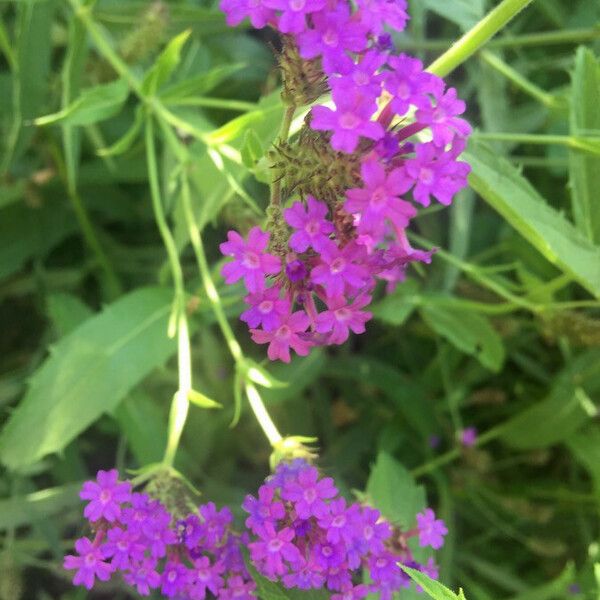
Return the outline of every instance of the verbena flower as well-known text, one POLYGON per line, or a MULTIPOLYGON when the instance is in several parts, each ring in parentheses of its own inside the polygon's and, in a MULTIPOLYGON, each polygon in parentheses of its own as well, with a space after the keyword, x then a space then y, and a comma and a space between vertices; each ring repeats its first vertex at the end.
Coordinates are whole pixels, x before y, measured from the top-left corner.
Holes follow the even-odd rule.
POLYGON ((417 523, 419 534, 419 544, 422 546, 430 546, 435 549, 439 549, 444 544, 444 537, 448 532, 444 522, 440 519, 436 519, 436 515, 432 509, 428 508, 422 513, 416 514, 417 523))
POLYGON ((109 471, 104 471, 100 470, 97 477, 97 481, 91 481, 85 482, 80 493, 80 498, 91 502, 84 508, 84 516, 93 522, 103 518, 110 522, 117 520, 120 515, 120 505, 129 498, 131 491, 131 485, 127 482, 118 482, 118 473, 116 469, 109 471))
MULTIPOLYGON (((250 558, 260 573, 274 581, 281 581, 285 587, 305 590, 327 588, 336 600, 356 600, 372 592, 387 600, 410 581, 397 563, 404 563, 435 575, 435 565, 432 561, 422 566, 414 561, 406 542, 410 536, 419 535, 419 528, 404 533, 395 531, 376 509, 356 503, 349 505, 339 495, 332 479, 321 475, 317 469, 299 458, 292 463, 281 463, 271 477, 259 488, 258 499, 248 495, 243 506, 250 515, 246 522, 255 537, 249 544, 250 558), (361 579, 363 570, 372 583, 356 585, 352 583, 361 579)), ((439 523, 436 531, 440 534, 439 523)))
POLYGON ((107 581, 116 572, 143 597, 160 588, 162 596, 179 600, 204 600, 208 593, 220 600, 239 598, 253 598, 254 583, 247 572, 241 551, 242 545, 248 542, 244 536, 231 531, 232 515, 228 508, 218 510, 213 503, 201 505, 196 512, 177 520, 162 503, 146 494, 132 493, 130 483, 118 481, 118 473, 114 470, 109 472, 99 471, 96 482, 86 482, 83 487, 85 497, 91 496, 94 503, 99 495, 97 490, 112 490, 112 512, 98 519, 95 510, 89 517, 96 535, 93 541, 85 537, 76 541, 75 548, 78 555, 65 556, 64 569, 76 571, 72 583, 91 589, 96 580, 107 581), (117 515, 112 521, 107 517, 117 515))
POLYGON ((253 228, 246 241, 233 231, 220 250, 234 260, 222 268, 227 284, 243 280, 250 294, 245 299, 248 306, 240 318, 248 324, 254 342, 267 345, 269 359, 290 361, 290 349, 305 356, 313 346, 341 344, 353 333, 363 333, 370 314, 366 309, 378 280, 384 282, 388 294, 405 279, 409 264, 431 262, 433 252, 411 248, 406 233, 421 206, 429 206, 432 198, 447 206, 466 184, 470 166, 459 159, 472 128, 462 117, 467 106, 441 78, 425 70, 420 59, 395 51, 390 30, 402 31, 408 19, 406 0, 366 0, 326 2, 322 0, 223 0, 221 6, 231 24, 248 16, 256 28, 268 24, 284 35, 281 59, 286 101, 305 105, 331 89, 331 103, 313 105, 298 138, 278 142, 269 155, 281 181, 282 205, 271 208, 266 232, 253 228))

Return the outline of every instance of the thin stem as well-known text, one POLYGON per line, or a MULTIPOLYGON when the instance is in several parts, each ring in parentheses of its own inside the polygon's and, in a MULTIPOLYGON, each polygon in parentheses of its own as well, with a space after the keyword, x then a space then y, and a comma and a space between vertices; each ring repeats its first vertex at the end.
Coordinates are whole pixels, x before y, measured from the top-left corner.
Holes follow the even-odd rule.
POLYGON ((492 132, 486 133, 478 132, 473 135, 474 138, 491 141, 499 141, 512 142, 522 144, 549 145, 560 145, 568 147, 572 149, 586 152, 590 154, 600 155, 600 138, 580 138, 572 136, 558 135, 531 134, 492 132))
POLYGON ((491 11, 478 23, 472 29, 466 33, 429 67, 428 71, 441 77, 445 76, 465 61, 476 52, 521 11, 534 0, 504 0, 491 11))
POLYGON ((558 99, 527 79, 496 55, 484 49, 480 55, 484 62, 496 70, 524 92, 544 105, 550 108, 567 108, 566 104, 561 103, 558 99))
POLYGON ((175 319, 178 341, 178 365, 179 387, 173 398, 169 420, 167 445, 162 463, 169 467, 173 465, 175 457, 181 438, 187 417, 189 406, 188 394, 192 388, 190 339, 189 330, 185 308, 185 294, 183 274, 175 241, 168 226, 161 197, 154 132, 154 127, 152 117, 148 116, 146 123, 145 135, 149 181, 155 219, 167 252, 175 289, 173 312, 175 319))
POLYGON ((282 441, 282 437, 271 418, 256 387, 251 383, 246 383, 246 392, 249 402, 258 422, 270 443, 274 447, 282 441))
POLYGON ((255 103, 237 100, 232 100, 220 98, 196 96, 198 97, 170 98, 162 97, 167 106, 190 106, 211 107, 228 110, 244 112, 252 111, 257 109, 258 105, 255 103))
MULTIPOLYGON (((296 110, 295 106, 291 105, 286 108, 278 136, 278 141, 283 142, 287 141, 294 115, 296 110)), ((281 180, 278 175, 273 182, 271 188, 271 193, 270 204, 273 206, 277 206, 281 204, 281 180)))
POLYGON ((181 179, 181 195, 185 219, 190 239, 196 258, 203 286, 224 338, 236 363, 244 363, 244 358, 242 352, 225 314, 219 294, 213 281, 203 245, 199 227, 193 211, 187 174, 183 168, 181 179))

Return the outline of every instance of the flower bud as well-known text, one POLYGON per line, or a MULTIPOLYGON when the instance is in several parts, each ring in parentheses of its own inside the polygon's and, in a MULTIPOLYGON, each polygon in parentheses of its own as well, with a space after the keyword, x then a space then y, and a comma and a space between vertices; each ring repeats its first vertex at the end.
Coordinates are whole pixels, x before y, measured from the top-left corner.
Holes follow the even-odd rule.
POLYGON ((279 443, 276 444, 270 457, 270 465, 273 472, 279 463, 292 461, 299 458, 306 460, 307 462, 311 462, 317 458, 317 453, 311 448, 306 445, 317 441, 317 438, 301 436, 291 436, 282 439, 279 443))

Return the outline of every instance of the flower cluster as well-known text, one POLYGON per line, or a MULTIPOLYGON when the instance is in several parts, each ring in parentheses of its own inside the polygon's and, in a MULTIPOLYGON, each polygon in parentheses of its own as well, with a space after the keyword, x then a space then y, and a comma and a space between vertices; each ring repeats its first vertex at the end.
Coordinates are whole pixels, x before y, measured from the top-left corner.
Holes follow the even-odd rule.
POLYGON ((99 471, 96 481, 88 481, 83 486, 80 497, 88 502, 83 515, 90 521, 94 536, 93 540, 83 537, 75 542, 76 555, 65 556, 64 569, 76 570, 72 583, 91 589, 96 579, 107 582, 115 572, 120 572, 126 582, 144 596, 149 595, 152 589, 160 589, 163 596, 180 600, 204 600, 209 594, 221 600, 248 600, 255 597, 253 593, 255 586, 245 567, 240 547, 247 539, 230 531, 232 516, 228 508, 218 511, 213 503, 201 505, 196 513, 192 513, 183 519, 176 519, 162 503, 146 494, 132 492, 131 483, 118 481, 117 470, 99 471))
POLYGON ((410 586, 410 580, 398 564, 404 564, 421 570, 431 577, 437 578, 437 568, 431 559, 423 566, 414 560, 408 544, 409 537, 418 536, 420 546, 441 547, 447 531, 443 521, 437 519, 430 508, 417 516, 417 527, 413 530, 402 533, 392 527, 376 509, 356 503, 349 505, 340 497, 332 479, 327 477, 321 477, 317 469, 300 458, 290 463, 280 463, 275 472, 259 489, 257 499, 249 494, 242 505, 249 515, 245 523, 255 536, 249 545, 251 560, 261 574, 272 580, 281 580, 285 587, 303 589, 326 588, 332 591, 332 600, 357 600, 371 593, 379 593, 382 600, 389 600, 395 591, 410 586), (368 573, 370 584, 362 583, 362 572, 368 573))
MULTIPOLYGON (((461 117, 466 105, 440 78, 424 70, 420 60, 394 52, 386 27, 402 31, 408 18, 404 0, 260 0, 220 0, 230 26, 248 17, 255 27, 271 26, 283 34, 282 73, 295 70, 284 62, 296 54, 302 73, 293 80, 306 87, 312 80, 319 92, 312 95, 303 90, 297 105, 317 96, 329 87, 334 106, 314 105, 295 146, 282 139, 276 149, 281 181, 290 199, 296 191, 300 197, 285 210, 273 205, 266 232, 255 226, 246 240, 232 230, 220 250, 235 260, 223 267, 227 284, 243 279, 249 293, 245 300, 250 308, 240 317, 249 325, 254 342, 269 344, 268 358, 290 361, 290 349, 303 356, 315 345, 343 344, 351 332, 362 333, 371 314, 364 309, 370 302, 377 279, 386 281, 390 290, 403 279, 409 262, 430 262, 432 253, 412 249, 405 233, 419 206, 429 206, 432 197, 446 206, 465 184, 470 166, 458 159, 472 128, 461 117)), ((283 94, 294 105, 294 89, 283 94)))

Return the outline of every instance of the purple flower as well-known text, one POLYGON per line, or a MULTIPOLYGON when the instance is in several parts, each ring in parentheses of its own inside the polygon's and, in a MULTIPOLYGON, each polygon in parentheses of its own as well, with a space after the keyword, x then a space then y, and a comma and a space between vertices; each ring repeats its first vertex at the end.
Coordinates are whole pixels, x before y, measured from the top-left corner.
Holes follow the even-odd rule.
POLYGON ((220 591, 219 600, 255 600, 256 597, 253 593, 257 585, 251 580, 246 580, 240 576, 232 576, 227 581, 227 586, 220 591))
POLYGON ((390 106, 397 115, 402 116, 408 111, 411 105, 420 105, 427 93, 433 90, 434 84, 434 76, 424 71, 422 61, 404 54, 388 58, 387 64, 394 70, 386 73, 384 83, 386 89, 393 97, 390 106))
POLYGON ((355 62, 349 59, 347 67, 343 68, 343 76, 339 77, 330 77, 329 82, 331 88, 339 91, 343 94, 354 88, 369 96, 376 98, 381 94, 381 87, 384 75, 376 72, 385 64, 387 58, 385 54, 376 50, 369 50, 364 54, 359 62, 355 62))
POLYGON ((297 40, 301 57, 307 59, 311 59, 321 56, 324 70, 327 74, 340 70, 346 62, 346 51, 361 52, 367 47, 367 31, 364 25, 351 17, 349 6, 345 3, 339 3, 334 10, 313 14, 312 19, 314 28, 303 32, 298 35, 297 40))
POLYGON ((131 491, 131 484, 128 482, 118 482, 118 471, 115 469, 108 471, 99 470, 97 474, 97 481, 86 481, 83 485, 80 495, 80 499, 91 500, 84 510, 84 516, 88 519, 93 522, 103 518, 112 523, 118 519, 121 515, 121 504, 126 502, 130 499, 131 491))
POLYGON ((271 331, 275 329, 280 325, 282 317, 290 312, 290 303, 288 298, 280 299, 281 288, 277 285, 258 293, 249 295, 243 300, 251 307, 241 314, 240 319, 248 324, 249 327, 256 328, 262 325, 263 329, 267 331, 271 331))
POLYGON ((318 565, 323 569, 326 570, 341 566, 345 558, 346 553, 344 544, 334 544, 327 541, 316 544, 314 547, 312 555, 315 562, 318 565))
POLYGON ((233 516, 229 508, 225 507, 218 511, 214 503, 210 502, 199 507, 199 511, 203 520, 203 542, 210 547, 214 546, 219 544, 224 536, 228 527, 233 522, 233 516))
POLYGON ((418 122, 429 126, 432 133, 433 141, 437 146, 444 147, 451 143, 455 136, 467 137, 472 132, 471 127, 468 122, 456 116, 464 113, 466 107, 465 102, 457 98, 457 94, 455 88, 449 88, 444 95, 440 96, 435 106, 427 99, 421 102, 416 113, 416 118, 418 122))
POLYGON ((372 555, 368 561, 369 573, 373 581, 377 584, 383 584, 394 581, 400 574, 401 577, 403 573, 398 564, 398 558, 388 551, 384 551, 379 554, 372 555))
POLYGON ((136 588, 138 593, 143 596, 148 596, 151 589, 155 589, 159 587, 161 582, 161 577, 156 570, 156 560, 152 559, 145 559, 139 564, 135 566, 127 573, 124 576, 125 581, 136 588))
POLYGON ((265 27, 268 24, 274 22, 275 18, 275 12, 267 7, 262 0, 221 0, 220 5, 220 9, 226 13, 226 21, 228 26, 235 26, 242 22, 248 16, 252 26, 258 29, 265 27))
POLYGON ((419 531, 419 545, 423 547, 430 546, 436 550, 442 547, 444 542, 444 537, 448 532, 444 522, 440 519, 436 519, 436 515, 432 509, 426 508, 423 512, 416 515, 418 531, 419 531))
POLYGON ((311 271, 311 278, 313 282, 325 286, 328 298, 344 296, 346 288, 353 290, 361 289, 369 279, 369 274, 365 266, 358 262, 365 249, 355 244, 349 244, 342 250, 335 248, 328 249, 322 253, 320 263, 311 271))
POLYGON ((344 588, 338 593, 331 596, 331 600, 360 600, 368 595, 369 591, 367 586, 363 584, 360 584, 356 586, 352 586, 352 583, 344 588))
POLYGON ((293 501, 296 515, 302 519, 308 519, 311 515, 322 519, 327 513, 328 507, 324 500, 332 498, 337 494, 337 490, 334 485, 332 478, 324 478, 320 480, 318 470, 314 467, 308 466, 299 473, 297 479, 286 482, 282 492, 282 499, 293 501))
POLYGON ((306 208, 302 202, 295 202, 292 206, 284 211, 284 217, 287 223, 296 230, 291 236, 289 242, 289 246, 295 251, 300 253, 305 252, 310 246, 319 253, 324 248, 332 243, 328 236, 334 231, 334 227, 332 223, 326 219, 328 208, 325 203, 317 201, 314 197, 309 195, 307 198, 307 204, 306 208))
POLYGON ((357 0, 358 7, 362 22, 376 35, 384 32, 384 26, 386 25, 398 31, 403 31, 409 18, 407 11, 406 0, 357 0))
POLYGON ((384 548, 384 542, 392 536, 391 528, 388 522, 381 520, 381 515, 379 511, 370 507, 363 507, 357 527, 358 532, 360 536, 366 552, 377 553, 383 552, 384 548))
POLYGON ((269 8, 283 11, 278 20, 277 27, 281 33, 298 34, 302 32, 306 29, 306 15, 322 10, 326 4, 326 0, 263 0, 263 4, 269 8))
POLYGON ((322 106, 315 106, 312 110, 311 129, 318 130, 333 131, 331 142, 333 149, 347 153, 351 153, 355 151, 361 136, 374 140, 379 140, 385 133, 380 123, 370 120, 376 109, 376 103, 371 96, 365 94, 355 88, 348 92, 339 88, 333 90, 332 95, 336 108, 335 110, 322 106))
POLYGON ((88 538, 84 537, 79 539, 75 543, 75 549, 79 556, 71 555, 65 556, 63 566, 67 570, 77 569, 73 579, 73 585, 82 585, 91 591, 97 577, 101 581, 108 581, 115 568, 105 561, 100 547, 95 545, 88 538))
POLYGON ((249 544, 250 553, 253 561, 261 564, 261 570, 267 577, 272 578, 285 574, 288 570, 283 560, 293 563, 300 560, 300 553, 297 547, 291 542, 294 537, 294 530, 287 527, 277 532, 271 523, 266 523, 264 527, 257 533, 262 541, 253 542, 249 544))
POLYGON ((306 356, 309 352, 311 343, 302 338, 300 334, 304 333, 310 324, 310 320, 304 311, 297 311, 283 318, 278 328, 273 331, 265 331, 257 329, 251 329, 252 339, 259 344, 269 343, 268 350, 268 357, 272 360, 281 360, 284 362, 290 362, 290 347, 299 355, 306 356))
POLYGON ((384 232, 384 220, 388 219, 398 228, 405 228, 417 213, 416 209, 408 202, 397 198, 412 188, 412 181, 402 169, 394 169, 387 174, 385 169, 375 158, 363 161, 361 168, 361 176, 365 187, 350 189, 346 192, 346 200, 344 207, 349 213, 358 213, 360 217, 357 228, 360 233, 368 233, 376 239, 381 239, 384 232))
POLYGON ((455 141, 455 147, 452 153, 445 152, 432 142, 417 145, 415 158, 407 160, 404 166, 407 175, 416 183, 413 194, 415 200, 424 206, 430 206, 430 196, 434 196, 442 204, 449 205, 456 193, 467 185, 467 176, 470 171, 470 166, 466 163, 455 160, 455 156, 464 146, 455 141))
POLYGON ((372 313, 360 310, 371 302, 371 296, 364 294, 357 297, 351 306, 344 297, 339 297, 328 299, 327 304, 327 310, 319 314, 316 321, 316 330, 320 333, 330 333, 328 341, 331 344, 342 344, 348 339, 350 330, 356 334, 364 333, 365 329, 365 323, 372 318, 372 313))
POLYGON ((474 427, 467 427, 461 432, 460 437, 461 442, 464 446, 469 447, 474 446, 477 440, 477 429, 474 427))
POLYGON ((130 567, 131 561, 141 561, 144 557, 144 545, 138 541, 138 536, 127 530, 117 527, 110 529, 107 533, 107 542, 103 544, 102 549, 103 557, 108 558, 112 557, 111 564, 115 569, 124 570, 130 567))
POLYGON ((325 582, 325 577, 319 567, 315 563, 313 559, 307 560, 302 557, 299 562, 294 564, 294 570, 283 576, 283 583, 286 588, 296 588, 304 590, 322 588, 325 582))
POLYGON ((250 515, 245 522, 246 526, 256 533, 268 520, 274 522, 285 518, 285 508, 281 502, 274 500, 275 488, 269 485, 262 485, 258 491, 258 500, 251 495, 247 495, 241 507, 250 515))
POLYGON ((222 271, 226 283, 231 284, 243 279, 249 292, 254 293, 260 292, 264 287, 264 277, 269 274, 273 275, 279 273, 281 269, 281 263, 279 258, 265 252, 270 236, 269 232, 264 232, 258 227, 253 227, 248 234, 247 242, 235 231, 228 231, 228 241, 220 244, 220 250, 224 255, 233 257, 234 261, 223 266, 222 271))
POLYGON ((223 585, 223 580, 222 575, 225 569, 224 565, 220 563, 216 563, 211 566, 210 559, 206 556, 204 556, 194 562, 190 572, 189 580, 190 584, 190 596, 191 600, 204 600, 207 588, 213 595, 218 596, 219 592, 223 585))
POLYGON ((185 519, 178 522, 178 529, 180 540, 184 543, 187 548, 191 550, 197 547, 204 532, 204 527, 197 515, 191 514, 185 519))
POLYGON ((318 521, 319 526, 326 531, 326 539, 335 545, 341 541, 350 542, 354 534, 353 527, 350 521, 349 514, 346 506, 346 502, 344 498, 339 498, 331 502, 329 506, 329 512, 318 521))
POLYGON ((170 598, 177 596, 187 585, 189 575, 187 567, 181 563, 176 561, 170 561, 165 564, 164 571, 161 578, 161 593, 170 598))
MULTIPOLYGON (((286 275, 290 282, 295 283, 302 281, 308 276, 308 270, 304 262, 301 260, 295 258, 287 262, 285 269, 286 275)), ((292 253, 292 257, 296 255, 292 253)))
POLYGON ((148 547, 151 553, 154 558, 161 558, 167 554, 167 546, 177 544, 177 537, 174 532, 170 529, 171 515, 160 504, 147 519, 142 524, 142 531, 146 538, 148 547))

